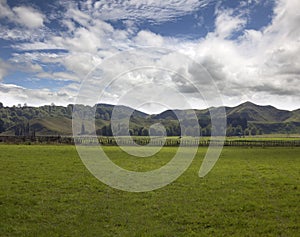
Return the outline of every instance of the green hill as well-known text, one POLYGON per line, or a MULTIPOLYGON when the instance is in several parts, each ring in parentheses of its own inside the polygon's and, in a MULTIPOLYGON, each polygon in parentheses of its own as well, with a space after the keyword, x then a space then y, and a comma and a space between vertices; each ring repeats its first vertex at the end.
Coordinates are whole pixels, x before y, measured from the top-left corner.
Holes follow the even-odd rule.
POLYGON ((287 119, 284 121, 289 122, 295 121, 294 122, 300 121, 300 109, 292 111, 292 115, 287 119))
POLYGON ((241 104, 236 107, 232 107, 232 108, 227 107, 227 117, 238 117, 247 119, 247 121, 272 122, 283 122, 291 117, 293 113, 291 111, 281 110, 269 105, 270 106, 261 106, 254 104, 250 102, 246 102, 242 104, 241 104))
MULTIPOLYGON (((91 134, 93 125, 89 118, 92 116, 95 117, 95 126, 98 134, 105 136, 111 135, 110 121, 112 116, 113 110, 117 109, 119 118, 122 119, 131 114, 130 121, 130 135, 148 135, 149 131, 151 125, 159 123, 164 124, 168 136, 180 136, 181 134, 179 122, 176 113, 180 118, 184 118, 187 128, 186 135, 196 135, 192 126, 193 112, 197 115, 198 122, 201 128, 201 135, 210 136, 211 130, 210 111, 214 111, 217 115, 222 108, 213 108, 201 110, 168 110, 159 114, 149 115, 125 106, 117 106, 106 104, 98 104, 92 107, 81 105, 76 106, 77 112, 83 115, 82 127, 84 125, 84 134, 91 134)), ((74 105, 62 106, 48 105, 37 107, 21 106, 5 107, 0 102, 0 135, 72 135, 72 113, 74 109, 74 105)), ((227 135, 239 135, 243 134, 247 135, 281 133, 281 134, 300 133, 300 109, 292 111, 280 110, 272 106, 262 106, 254 104, 250 102, 246 102, 235 107, 225 107, 227 118, 227 135)), ((152 134, 160 135, 162 131, 152 128, 152 134)))

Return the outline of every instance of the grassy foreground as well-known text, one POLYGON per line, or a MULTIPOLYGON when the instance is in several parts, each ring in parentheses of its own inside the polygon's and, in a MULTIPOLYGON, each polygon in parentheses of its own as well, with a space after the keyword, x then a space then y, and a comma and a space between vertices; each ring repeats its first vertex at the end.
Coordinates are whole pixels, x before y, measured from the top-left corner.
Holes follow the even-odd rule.
MULTIPOLYGON (((0 145, 0 172, 1 178, 0 201, 0 236, 190 236, 300 236, 300 148, 224 148, 220 158, 213 170, 204 178, 200 179, 197 174, 207 148, 199 148, 197 156, 188 170, 175 182, 161 189, 145 193, 129 193, 113 189, 103 184, 92 176, 83 165, 73 146, 42 146, 0 145)), ((171 147, 165 148, 157 155, 147 159, 130 157, 115 147, 104 147, 107 153, 115 163, 132 170, 147 170, 157 168, 170 160, 177 148, 171 147)))

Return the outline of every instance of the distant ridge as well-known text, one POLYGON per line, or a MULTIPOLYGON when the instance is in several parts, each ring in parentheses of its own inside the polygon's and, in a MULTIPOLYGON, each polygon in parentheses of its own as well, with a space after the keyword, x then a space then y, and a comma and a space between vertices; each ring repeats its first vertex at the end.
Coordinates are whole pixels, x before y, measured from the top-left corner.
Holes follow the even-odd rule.
MULTIPOLYGON (((0 135, 26 135, 33 132, 37 135, 72 135, 72 112, 74 105, 63 106, 47 105, 38 107, 22 106, 5 107, 0 102, 0 135)), ((300 109, 292 111, 278 109, 270 105, 261 106, 248 101, 234 107, 225 107, 227 118, 227 135, 247 135, 281 133, 281 134, 300 133, 300 109)), ((150 125, 160 122, 166 127, 168 135, 180 135, 178 129, 179 124, 174 111, 168 110, 161 113, 152 115, 136 110, 127 106, 117 106, 120 112, 126 114, 131 113, 131 131, 132 135, 147 135, 150 125)), ((95 123, 98 135, 110 135, 110 119, 115 106, 110 104, 98 104, 92 107, 88 106, 80 105, 83 112, 88 114, 95 111, 95 123)), ((195 110, 175 110, 188 119, 191 112, 195 111, 201 127, 201 135, 205 136, 209 136, 211 131, 210 116, 209 109, 195 110)), ((91 132, 92 124, 88 121, 83 121, 85 128, 85 134, 91 132)), ((193 127, 185 135, 198 135, 192 133, 193 127)), ((220 107, 210 109, 218 110, 220 107)))
POLYGON ((270 105, 263 106, 254 104, 250 102, 246 102, 234 107, 227 109, 227 116, 229 117, 233 115, 234 116, 240 116, 250 121, 259 121, 264 122, 262 121, 271 122, 283 122, 290 118, 291 117, 293 113, 290 111, 284 110, 280 110, 270 105))

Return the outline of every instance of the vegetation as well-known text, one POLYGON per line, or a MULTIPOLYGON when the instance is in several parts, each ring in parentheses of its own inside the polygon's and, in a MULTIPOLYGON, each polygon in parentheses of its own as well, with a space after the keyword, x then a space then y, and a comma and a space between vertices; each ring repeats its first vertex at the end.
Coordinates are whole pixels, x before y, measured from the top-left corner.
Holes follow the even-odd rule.
MULTIPOLYGON (((225 148, 213 170, 204 178, 200 179, 197 174, 207 148, 199 148, 198 153, 189 169, 175 182, 159 190, 143 193, 129 193, 113 189, 96 180, 86 169, 79 158, 74 146, 43 146, 0 145, 0 173, 1 177, 0 196, 1 213, 0 236, 298 236, 300 231, 300 208, 299 204, 300 186, 300 148, 252 148, 225 148)), ((129 156, 116 147, 104 147, 105 151, 115 163, 130 170, 143 171, 157 168, 169 161, 176 151, 176 147, 163 148, 158 154, 148 158, 141 158, 129 156)))
MULTIPOLYGON (((135 136, 125 136, 113 137, 109 136, 107 137, 99 136, 97 137, 84 135, 75 137, 71 136, 59 136, 0 136, 0 143, 5 144, 25 144, 29 145, 38 144, 68 144, 72 145, 77 144, 94 145, 113 146, 117 145, 128 146, 132 146, 137 144, 141 145, 158 146, 171 146, 175 147, 180 145, 186 147, 194 146, 205 147, 209 146, 211 141, 211 137, 190 137, 186 136, 182 137, 163 137, 135 136)), ((265 137, 261 136, 235 137, 226 137, 225 141, 220 137, 214 137, 213 140, 214 144, 218 143, 218 144, 226 146, 260 147, 300 147, 300 135, 292 135, 287 137, 265 137)))
MULTIPOLYGON (((5 107, 0 102, 0 134, 5 135, 27 136, 38 135, 72 135, 72 112, 75 105, 61 106, 49 105, 38 107, 30 107, 26 105, 21 105, 10 107, 5 107)), ((227 121, 227 136, 249 136, 267 134, 300 134, 300 110, 291 111, 279 110, 271 106, 260 106, 247 102, 236 107, 226 107, 227 121)), ((149 115, 124 106, 118 106, 118 110, 121 111, 121 117, 126 114, 131 113, 129 134, 133 136, 146 136, 150 133, 157 136, 161 136, 163 131, 152 127, 150 132, 150 126, 157 123, 164 124, 167 136, 210 136, 212 128, 209 110, 195 110, 200 128, 200 135, 193 126, 195 121, 188 119, 184 122, 186 128, 183 135, 181 133, 180 124, 174 112, 169 110, 155 115, 149 115)), ((81 135, 87 134, 91 133, 93 125, 89 118, 92 116, 95 117, 95 125, 97 134, 101 136, 112 136, 112 131, 110 121, 114 107, 113 105, 99 104, 92 107, 80 105, 78 111, 82 114, 83 118, 81 129, 81 135)), ((177 110, 181 115, 189 119, 192 110, 177 110)), ((122 126, 119 130, 119 136, 128 135, 126 130, 122 126)), ((217 111, 220 108, 210 108, 217 111)))

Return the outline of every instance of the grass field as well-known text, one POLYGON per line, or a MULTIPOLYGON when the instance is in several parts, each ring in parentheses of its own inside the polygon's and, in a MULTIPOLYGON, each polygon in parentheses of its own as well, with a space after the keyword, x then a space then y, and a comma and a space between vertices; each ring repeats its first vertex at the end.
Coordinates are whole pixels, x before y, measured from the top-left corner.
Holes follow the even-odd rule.
MULTIPOLYGON (((130 193, 113 189, 103 184, 92 176, 83 165, 73 146, 37 145, 33 146, 13 145, 0 145, 0 167, 1 179, 0 202, 0 236, 164 236, 300 236, 300 148, 244 148, 228 147, 224 149, 218 162, 211 172, 204 178, 200 179, 197 174, 207 148, 199 148, 197 156, 187 171, 175 182, 161 189, 145 193, 130 193)), ((128 169, 141 171, 157 168, 169 161, 176 151, 177 147, 165 147, 159 154, 149 158, 130 157, 116 147, 103 147, 114 162, 128 169)))

